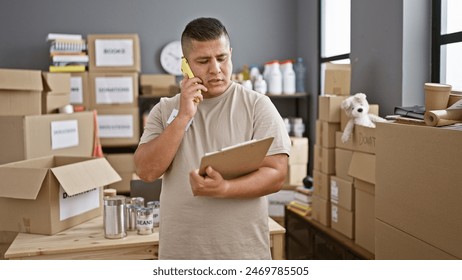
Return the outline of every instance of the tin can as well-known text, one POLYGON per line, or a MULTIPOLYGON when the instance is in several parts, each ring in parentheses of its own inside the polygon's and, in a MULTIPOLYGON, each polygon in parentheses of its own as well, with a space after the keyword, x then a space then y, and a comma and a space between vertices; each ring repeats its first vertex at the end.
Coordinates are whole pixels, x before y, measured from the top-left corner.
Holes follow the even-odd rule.
POLYGON ((148 235, 153 233, 154 232, 153 219, 153 209, 148 207, 142 207, 137 209, 136 222, 137 233, 141 235, 148 235))
POLYGON ((160 218, 160 201, 150 201, 146 203, 147 207, 149 207, 153 209, 153 225, 154 227, 158 227, 159 226, 160 218))
POLYGON ((104 215, 103 219, 104 227, 104 232, 105 238, 112 239, 117 239, 122 238, 126 236, 124 208, 125 206, 125 197, 119 195, 117 196, 108 196, 104 197, 104 215))
POLYGON ((125 206, 125 209, 126 219, 125 226, 127 231, 135 231, 136 229, 137 210, 141 207, 131 204, 129 204, 125 206))

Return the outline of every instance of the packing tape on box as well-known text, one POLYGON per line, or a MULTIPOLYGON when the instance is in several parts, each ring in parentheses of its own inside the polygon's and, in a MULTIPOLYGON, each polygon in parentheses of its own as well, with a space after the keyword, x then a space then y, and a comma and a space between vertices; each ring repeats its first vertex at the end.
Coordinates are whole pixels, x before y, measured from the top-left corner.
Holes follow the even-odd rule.
POLYGON ((429 111, 425 112, 424 119, 425 123, 429 126, 442 126, 454 124, 460 122, 462 122, 462 110, 432 110, 434 111, 429 111))

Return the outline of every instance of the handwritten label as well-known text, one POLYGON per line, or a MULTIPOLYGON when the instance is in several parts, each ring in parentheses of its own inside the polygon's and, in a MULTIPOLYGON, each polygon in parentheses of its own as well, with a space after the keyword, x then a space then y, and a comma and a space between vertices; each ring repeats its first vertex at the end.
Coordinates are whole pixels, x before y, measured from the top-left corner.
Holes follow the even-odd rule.
POLYGON ((67 120, 65 121, 57 121, 51 122, 51 145, 52 150, 67 148, 77 146, 79 145, 78 120, 67 120))

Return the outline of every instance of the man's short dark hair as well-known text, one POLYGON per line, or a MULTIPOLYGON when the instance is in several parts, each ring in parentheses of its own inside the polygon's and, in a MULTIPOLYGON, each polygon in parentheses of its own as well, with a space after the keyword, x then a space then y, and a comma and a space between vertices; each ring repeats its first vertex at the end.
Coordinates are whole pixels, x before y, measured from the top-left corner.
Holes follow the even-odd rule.
POLYGON ((189 47, 191 40, 202 41, 207 41, 219 39, 220 37, 224 35, 229 43, 229 36, 227 31, 225 27, 218 19, 213 18, 209 18, 201 17, 203 18, 198 18, 188 23, 185 28, 182 34, 181 41, 184 54, 185 50, 190 48, 189 47))

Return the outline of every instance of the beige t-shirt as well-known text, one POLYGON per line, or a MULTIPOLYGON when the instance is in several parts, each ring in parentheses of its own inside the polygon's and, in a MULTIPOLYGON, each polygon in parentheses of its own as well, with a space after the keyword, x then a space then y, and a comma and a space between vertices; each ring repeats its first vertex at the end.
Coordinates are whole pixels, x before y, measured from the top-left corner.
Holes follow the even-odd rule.
MULTIPOLYGON (((232 83, 230 87, 221 95, 201 102, 191 124, 187 130, 174 159, 171 165, 163 176, 161 198, 159 259, 270 259, 267 199, 263 197, 252 199, 229 199, 193 196, 189 181, 189 172, 199 167, 201 157, 206 153, 215 151, 228 146, 253 139, 260 139, 270 136, 275 137, 267 155, 284 153, 289 155, 290 147, 290 140, 283 121, 276 108, 268 97, 253 91, 248 90, 236 83, 232 83)), ((145 143, 160 135, 167 125, 172 112, 179 109, 179 94, 171 98, 162 98, 150 112, 140 144, 145 143)))

